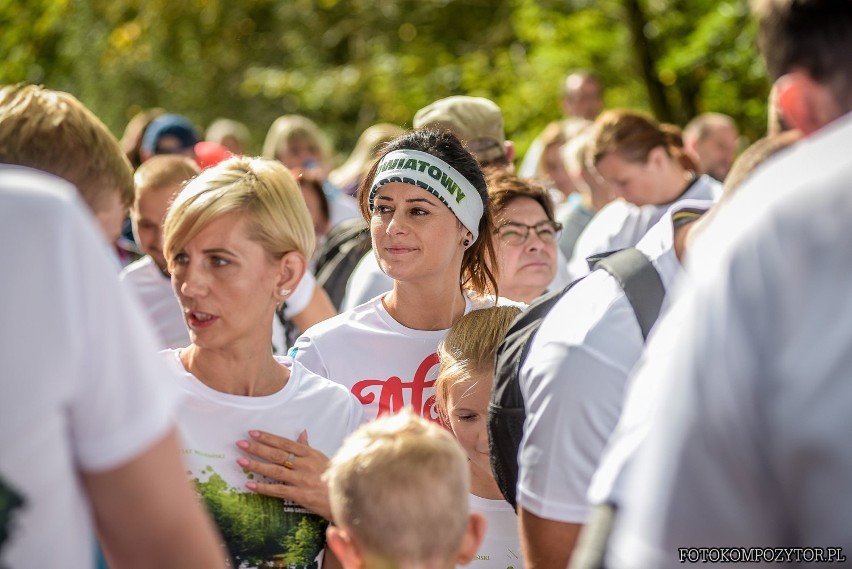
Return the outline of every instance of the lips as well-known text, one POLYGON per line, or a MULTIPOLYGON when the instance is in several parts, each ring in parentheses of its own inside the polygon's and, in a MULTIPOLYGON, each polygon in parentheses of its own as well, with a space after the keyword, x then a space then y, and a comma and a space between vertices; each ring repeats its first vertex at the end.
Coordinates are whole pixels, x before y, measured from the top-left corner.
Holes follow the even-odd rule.
POLYGON ((412 252, 417 249, 413 247, 397 246, 384 247, 384 250, 388 253, 393 255, 404 254, 412 252))
POLYGON ((215 316, 201 311, 193 311, 188 309, 185 310, 186 320, 189 326, 194 329, 199 329, 206 328, 213 325, 219 318, 215 316))

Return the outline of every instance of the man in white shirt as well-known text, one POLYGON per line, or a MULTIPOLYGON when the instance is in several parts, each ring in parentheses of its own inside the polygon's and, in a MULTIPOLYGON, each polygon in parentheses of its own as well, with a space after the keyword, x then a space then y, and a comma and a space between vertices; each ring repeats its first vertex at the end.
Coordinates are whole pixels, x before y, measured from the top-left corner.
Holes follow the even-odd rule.
POLYGON ((648 348, 646 368, 658 375, 662 399, 626 481, 607 560, 608 567, 676 567, 687 561, 785 561, 811 565, 844 560, 852 550, 849 481, 852 476, 852 452, 847 440, 852 422, 849 376, 852 371, 852 300, 852 264, 845 245, 852 237, 852 162, 847 151, 852 145, 852 13, 847 4, 823 0, 775 0, 756 3, 762 49, 779 91, 778 100, 786 121, 809 136, 791 151, 754 175, 697 240, 688 262, 690 278, 648 348))
MULTIPOLYGON (((590 510, 586 494, 603 449, 619 418, 627 377, 644 349, 643 335, 631 304, 617 280, 603 269, 597 269, 568 291, 545 317, 533 341, 519 377, 526 410, 524 435, 518 455, 519 469, 517 500, 522 547, 525 567, 564 568, 570 559, 578 533, 587 520, 590 510)), ((711 201, 681 200, 675 204, 636 246, 651 262, 658 273, 665 289, 669 290, 679 270, 684 241, 691 225, 680 220, 694 220, 711 206, 711 201)))

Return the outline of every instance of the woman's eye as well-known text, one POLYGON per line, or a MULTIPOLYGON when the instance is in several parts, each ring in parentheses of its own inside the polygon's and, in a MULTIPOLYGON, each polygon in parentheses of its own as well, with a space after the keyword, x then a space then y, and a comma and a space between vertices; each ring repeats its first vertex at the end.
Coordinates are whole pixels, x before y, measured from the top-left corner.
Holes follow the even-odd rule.
POLYGON ((230 263, 225 259, 219 256, 214 256, 212 257, 211 258, 211 264, 215 267, 221 267, 226 265, 230 263))
POLYGON ((375 213, 380 215, 384 215, 392 212, 391 208, 387 206, 380 205, 375 207, 374 210, 375 213))
POLYGON ((458 415, 458 419, 461 421, 466 422, 471 422, 477 419, 477 414, 470 413, 472 414, 466 414, 458 415))
POLYGON ((188 261, 188 257, 189 256, 184 253, 178 253, 174 258, 174 263, 178 265, 185 265, 188 261))
POLYGON ((414 216, 419 216, 428 215, 429 213, 427 210, 419 208, 413 208, 410 213, 414 216))

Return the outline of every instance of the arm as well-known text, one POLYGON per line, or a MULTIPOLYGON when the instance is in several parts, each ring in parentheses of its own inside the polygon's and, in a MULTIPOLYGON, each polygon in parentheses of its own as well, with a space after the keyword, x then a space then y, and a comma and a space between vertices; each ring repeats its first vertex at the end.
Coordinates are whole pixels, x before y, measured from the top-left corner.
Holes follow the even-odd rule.
POLYGON ((316 284, 310 301, 306 307, 298 313, 293 315, 291 319, 300 332, 303 332, 315 324, 336 315, 337 313, 328 295, 320 285, 316 284))
POLYGON ((584 527, 580 524, 559 522, 542 518, 527 511, 522 507, 518 508, 518 525, 524 564, 525 569, 567 569, 580 531, 584 527))
POLYGON ((226 566, 225 550, 211 521, 187 479, 180 459, 176 435, 173 429, 169 434, 140 455, 118 467, 101 472, 83 474, 82 481, 92 504, 95 521, 107 561, 111 567, 209 568, 226 566))

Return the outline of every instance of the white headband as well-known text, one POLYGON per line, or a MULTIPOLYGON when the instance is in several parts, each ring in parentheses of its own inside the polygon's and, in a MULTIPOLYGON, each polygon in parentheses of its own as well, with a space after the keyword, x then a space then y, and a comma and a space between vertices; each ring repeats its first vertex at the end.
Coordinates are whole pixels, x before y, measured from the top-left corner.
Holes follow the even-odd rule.
POLYGON ((484 204, 478 191, 466 178, 450 165, 439 158, 424 152, 408 149, 393 151, 383 157, 377 168, 375 177, 369 193, 369 210, 373 212, 375 196, 379 187, 387 183, 400 182, 416 186, 426 190, 435 196, 450 209, 473 236, 473 242, 478 238, 478 226, 484 212, 484 204))

